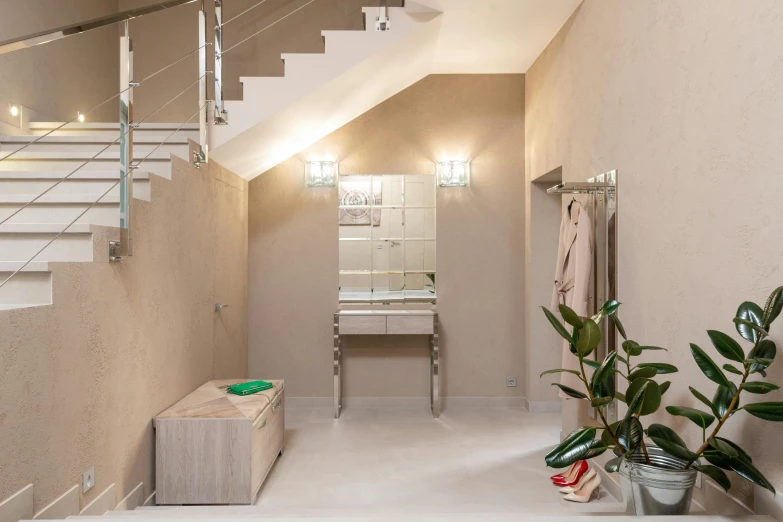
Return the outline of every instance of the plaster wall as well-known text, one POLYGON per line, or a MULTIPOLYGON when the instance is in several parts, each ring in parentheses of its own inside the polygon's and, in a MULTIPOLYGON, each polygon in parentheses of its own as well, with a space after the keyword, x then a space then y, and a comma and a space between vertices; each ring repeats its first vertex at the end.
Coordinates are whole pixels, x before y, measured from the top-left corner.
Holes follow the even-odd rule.
POLYGON ((81 480, 81 474, 94 465, 96 486, 80 498, 82 509, 111 484, 116 484, 114 505, 142 481, 145 499, 154 491, 154 440, 151 418, 211 378, 245 377, 247 373, 247 183, 213 162, 198 169, 174 157, 171 181, 152 176, 152 202, 135 201, 133 217, 135 254, 118 264, 108 263, 108 240, 116 238, 118 230, 95 227, 95 263, 50 263, 53 274, 53 305, 0 312, 0 495, 3 499, 31 482, 35 487, 35 510, 39 510, 81 480), (216 301, 230 306, 215 314, 216 301))
MULTIPOLYGON (((576 181, 613 169, 619 169, 618 261, 620 313, 628 334, 640 343, 668 347, 669 353, 655 352, 655 359, 676 364, 681 371, 666 378, 674 381, 664 403, 700 407, 687 390, 690 384, 711 397, 715 387, 697 368, 688 348, 690 341, 699 344, 723 364, 704 331, 715 328, 737 336, 732 321, 738 305, 745 300, 762 302, 772 289, 783 283, 779 224, 783 218, 783 186, 778 172, 783 161, 783 48, 780 44, 780 28, 783 24, 783 3, 771 0, 738 3, 730 0, 655 1, 586 0, 526 74, 526 180, 531 180, 562 165, 564 180, 576 181)), ((724 434, 748 450, 763 473, 778 487, 783 486, 783 454, 778 450, 779 426, 739 412, 728 424, 724 434)), ((653 418, 671 425, 694 447, 702 435, 689 421, 662 413, 653 418)), ((772 365, 768 380, 779 383, 783 380, 783 364, 772 365)), ((751 487, 742 480, 733 493, 748 500, 751 487)), ((780 341, 780 324, 773 331, 773 339, 780 341)), ((763 400, 780 400, 771 394, 763 400)))
MULTIPOLYGON (((524 340, 524 75, 430 75, 250 183, 249 329, 249 367, 252 374, 273 374, 284 379, 292 397, 332 397, 332 322, 338 303, 338 188, 306 188, 303 163, 310 159, 339 159, 341 174, 434 174, 436 161, 454 157, 471 160, 470 187, 437 189, 437 266, 438 306, 442 330, 442 394, 447 397, 502 397, 522 399, 524 384, 523 352, 524 340), (520 379, 518 388, 506 388, 507 375, 520 379)), ((344 389, 346 397, 428 397, 428 339, 420 336, 375 336, 348 338, 345 359, 344 389)))

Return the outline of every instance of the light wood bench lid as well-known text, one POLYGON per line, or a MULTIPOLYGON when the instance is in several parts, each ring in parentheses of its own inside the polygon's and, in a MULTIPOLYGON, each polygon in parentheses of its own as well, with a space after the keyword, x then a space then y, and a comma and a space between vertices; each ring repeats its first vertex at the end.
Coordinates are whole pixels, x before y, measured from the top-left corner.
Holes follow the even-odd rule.
POLYGON ((275 387, 259 393, 245 396, 229 394, 226 389, 220 389, 219 386, 248 382, 259 379, 230 379, 209 381, 158 415, 155 420, 164 419, 205 418, 238 419, 246 418, 253 421, 267 408, 277 394, 284 390, 284 380, 269 380, 275 387))

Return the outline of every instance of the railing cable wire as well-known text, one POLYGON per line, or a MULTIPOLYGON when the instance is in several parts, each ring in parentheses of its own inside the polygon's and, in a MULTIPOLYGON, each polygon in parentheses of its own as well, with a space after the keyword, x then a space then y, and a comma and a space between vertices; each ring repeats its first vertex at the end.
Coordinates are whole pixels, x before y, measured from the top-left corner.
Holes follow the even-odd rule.
POLYGON ((257 7, 267 1, 268 0, 261 0, 261 1, 257 3, 249 8, 241 12, 235 16, 224 22, 220 24, 220 27, 223 27, 229 23, 237 19, 253 9, 257 7))
MULTIPOLYGON (((129 128, 125 133, 121 134, 118 138, 95 154, 48 188, 26 203, 20 208, 11 213, 0 221, 0 225, 6 222, 38 200, 85 166, 104 152, 117 143, 131 131, 129 128)), ((135 126, 140 125, 181 96, 195 85, 210 72, 205 73, 207 74, 201 76, 192 84, 178 94, 165 104, 146 116, 138 122, 131 122, 135 126)), ((155 151, 161 146, 156 147, 155 151)))
MULTIPOLYGON (((17 274, 27 267, 30 263, 56 240, 60 237, 83 216, 106 196, 133 171, 129 171, 122 175, 119 180, 110 187, 73 220, 61 231, 53 238, 49 241, 28 260, 0 284, 0 289, 17 274)), ((209 101, 199 108, 200 109, 179 126, 175 131, 170 134, 154 149, 147 154, 137 165, 141 165, 144 161, 150 157, 152 153, 165 143, 195 117, 200 113, 203 108, 207 106, 209 101)))
POLYGON ((281 21, 289 17, 308 6, 317 0, 310 0, 305 4, 258 31, 230 47, 224 50, 220 53, 222 57, 222 55, 232 50, 242 44, 253 38, 264 31, 275 25, 281 21))

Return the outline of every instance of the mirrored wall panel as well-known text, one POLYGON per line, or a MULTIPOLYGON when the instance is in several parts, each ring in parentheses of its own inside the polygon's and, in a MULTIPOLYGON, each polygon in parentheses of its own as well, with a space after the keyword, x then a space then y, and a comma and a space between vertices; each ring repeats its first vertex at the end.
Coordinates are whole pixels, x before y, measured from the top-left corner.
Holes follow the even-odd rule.
POLYGON ((435 260, 436 246, 435 236, 436 226, 436 180, 434 175, 348 175, 339 177, 339 297, 341 302, 434 302, 436 298, 436 264, 435 260))

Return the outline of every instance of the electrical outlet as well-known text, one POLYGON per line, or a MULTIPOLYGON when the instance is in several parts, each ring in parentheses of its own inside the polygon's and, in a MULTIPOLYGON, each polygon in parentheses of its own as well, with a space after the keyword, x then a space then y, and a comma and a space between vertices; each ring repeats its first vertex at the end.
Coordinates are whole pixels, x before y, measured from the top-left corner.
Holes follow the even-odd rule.
POLYGON ((509 377, 508 379, 507 377, 507 387, 516 387, 517 385, 517 379, 513 377, 509 377))
POLYGON ((90 467, 87 471, 83 473, 83 493, 85 493, 91 489, 95 484, 95 474, 94 467, 90 467))

